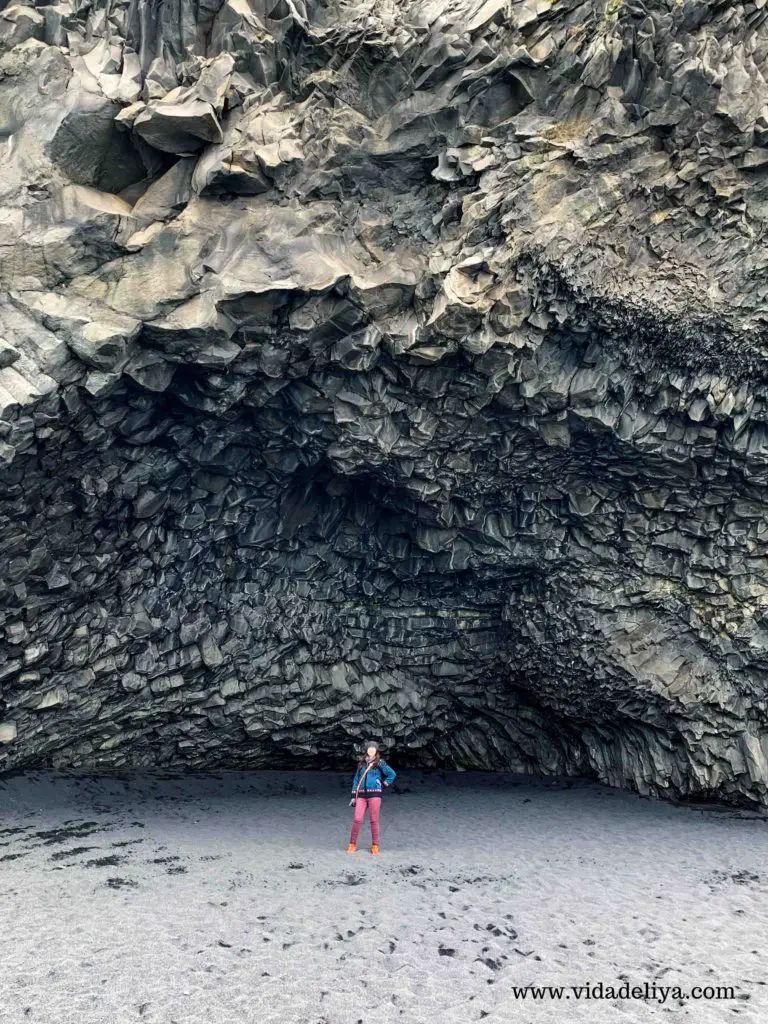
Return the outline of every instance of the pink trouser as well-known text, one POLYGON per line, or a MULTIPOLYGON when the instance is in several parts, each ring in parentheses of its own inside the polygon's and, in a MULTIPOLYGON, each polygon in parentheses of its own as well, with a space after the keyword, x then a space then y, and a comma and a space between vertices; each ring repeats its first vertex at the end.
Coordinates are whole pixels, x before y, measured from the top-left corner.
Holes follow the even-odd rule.
POLYGON ((379 824, 381 796, 375 797, 358 797, 355 802, 354 809, 354 818, 351 831, 350 842, 356 845, 366 810, 366 804, 368 809, 371 830, 372 844, 379 845, 379 824))

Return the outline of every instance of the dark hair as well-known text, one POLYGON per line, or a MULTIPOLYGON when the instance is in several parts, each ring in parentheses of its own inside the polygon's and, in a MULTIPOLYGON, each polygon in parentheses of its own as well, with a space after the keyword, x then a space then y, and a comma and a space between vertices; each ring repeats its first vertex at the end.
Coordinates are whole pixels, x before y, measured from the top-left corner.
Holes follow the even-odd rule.
MULTIPOLYGON (((380 750, 377 746, 376 752, 370 763, 371 763, 372 767, 378 765, 382 759, 380 750)), ((364 766, 366 763, 367 751, 362 754, 359 760, 359 765, 364 766)))

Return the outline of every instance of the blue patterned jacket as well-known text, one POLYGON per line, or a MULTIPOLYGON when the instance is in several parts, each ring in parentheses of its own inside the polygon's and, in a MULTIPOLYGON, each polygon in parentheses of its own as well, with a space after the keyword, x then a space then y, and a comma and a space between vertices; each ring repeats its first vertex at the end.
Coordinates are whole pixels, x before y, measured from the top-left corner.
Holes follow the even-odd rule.
MULTIPOLYGON (((358 794, 361 797, 368 795, 381 795, 384 789, 393 783, 396 777, 396 773, 382 758, 377 766, 370 768, 364 778, 358 794)), ((357 786, 368 764, 364 763, 359 765, 355 774, 352 785, 352 794, 354 797, 357 786)))

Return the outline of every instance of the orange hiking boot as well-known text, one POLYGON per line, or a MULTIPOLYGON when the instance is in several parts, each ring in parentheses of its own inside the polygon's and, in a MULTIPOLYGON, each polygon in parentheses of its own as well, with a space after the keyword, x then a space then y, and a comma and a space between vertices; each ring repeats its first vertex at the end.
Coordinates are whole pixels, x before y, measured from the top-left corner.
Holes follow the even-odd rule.
POLYGON ((356 844, 350 842, 348 845, 346 853, 352 853, 356 852, 356 844))
POLYGON ((373 844, 370 849, 371 854, 379 854, 379 847, 377 844, 373 844))

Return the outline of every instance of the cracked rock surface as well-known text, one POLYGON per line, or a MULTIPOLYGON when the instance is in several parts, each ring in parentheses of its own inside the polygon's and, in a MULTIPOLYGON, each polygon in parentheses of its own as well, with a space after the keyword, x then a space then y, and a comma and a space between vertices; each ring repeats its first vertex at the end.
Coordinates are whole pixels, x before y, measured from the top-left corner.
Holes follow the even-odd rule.
POLYGON ((402 764, 588 775, 649 794, 768 804, 768 246, 768 4, 695 0, 241 0, 72 2, 2 5, 0 17, 0 769, 79 766, 348 767, 351 743, 374 734, 402 764))

